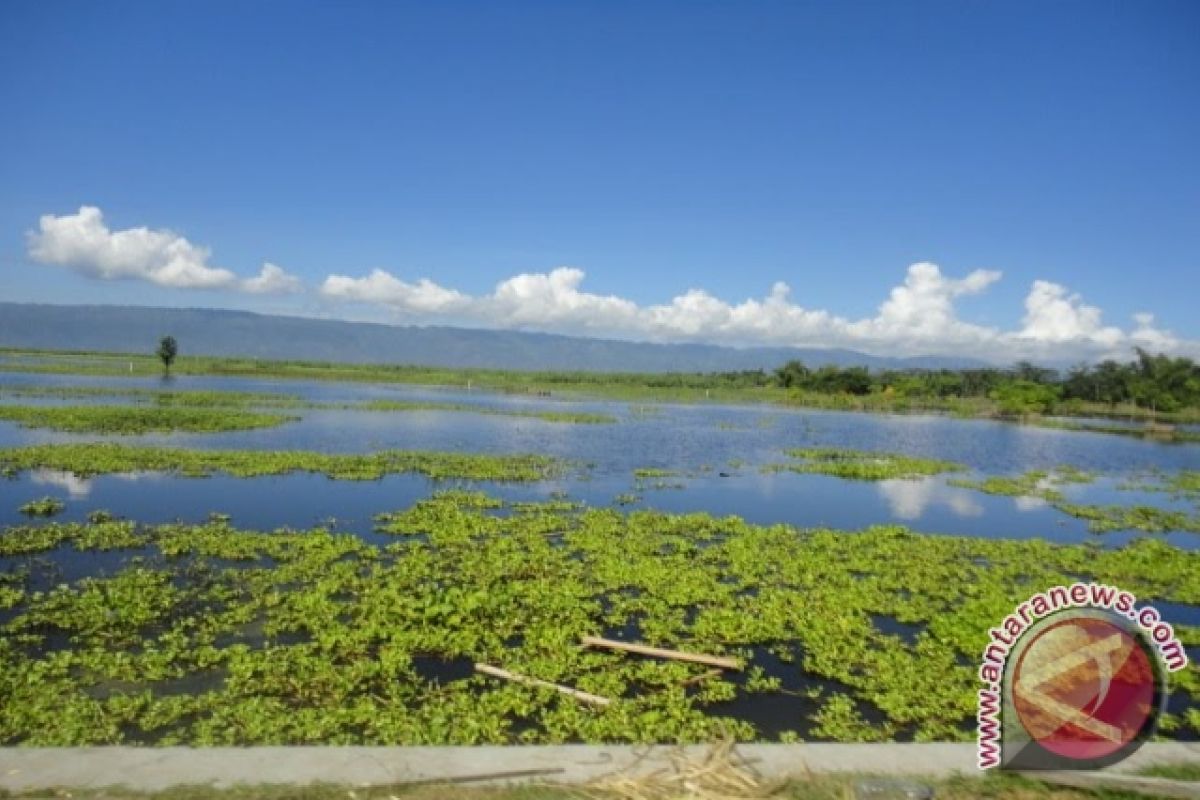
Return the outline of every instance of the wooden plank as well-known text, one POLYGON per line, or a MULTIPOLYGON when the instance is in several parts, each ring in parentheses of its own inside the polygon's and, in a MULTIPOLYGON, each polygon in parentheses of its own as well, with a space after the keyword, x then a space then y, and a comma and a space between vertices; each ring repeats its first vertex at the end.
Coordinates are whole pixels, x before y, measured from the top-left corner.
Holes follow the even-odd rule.
POLYGON ((625 651, 655 657, 673 660, 704 664, 724 669, 741 670, 742 666, 740 661, 735 658, 692 653, 660 648, 634 643, 608 639, 600 637, 586 636, 582 638, 583 645, 625 651))
POLYGON ((581 691, 573 688, 523 675, 482 663, 476 663, 474 666, 476 671, 498 678, 518 683, 549 688, 585 703, 598 706, 607 706, 612 703, 612 699, 581 691))
POLYGON ((1200 798, 1200 783, 1100 771, 1046 771, 1026 770, 1018 773, 1024 777, 1050 785, 1093 790, 1103 790, 1127 792, 1162 798, 1200 798))

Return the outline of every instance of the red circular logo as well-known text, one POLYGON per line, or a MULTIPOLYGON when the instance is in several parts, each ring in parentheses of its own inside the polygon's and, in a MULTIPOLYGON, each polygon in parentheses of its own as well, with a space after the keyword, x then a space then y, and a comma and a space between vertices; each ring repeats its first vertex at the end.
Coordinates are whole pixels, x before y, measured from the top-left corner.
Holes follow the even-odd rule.
POLYGON ((1136 741, 1155 716, 1158 687, 1152 657, 1142 640, 1114 623, 1099 618, 1079 616, 1063 620, 1037 631, 1025 648, 1015 666, 1011 688, 1012 702, 1022 725, 1031 738, 1051 753, 1073 760, 1105 759, 1136 741))

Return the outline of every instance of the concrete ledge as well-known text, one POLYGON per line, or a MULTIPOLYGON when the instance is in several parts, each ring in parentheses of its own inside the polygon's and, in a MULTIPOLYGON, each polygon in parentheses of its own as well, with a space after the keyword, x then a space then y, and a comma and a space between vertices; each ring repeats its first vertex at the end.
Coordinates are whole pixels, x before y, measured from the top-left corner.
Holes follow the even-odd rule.
MULTIPOLYGON (((224 787, 240 784, 303 784, 319 782, 362 786, 420 782, 467 781, 490 775, 486 782, 542 781, 556 783, 581 783, 616 772, 643 774, 670 766, 669 757, 680 748, 656 747, 568 745, 558 746, 406 747, 287 747, 205 748, 166 747, 0 748, 0 788, 13 791, 57 787, 96 787, 119 786, 148 791, 184 784, 203 784, 224 787)), ((801 743, 738 745, 737 754, 766 779, 803 777, 811 772, 855 772, 869 774, 941 777, 975 773, 975 745, 968 743, 894 743, 870 744, 801 743)), ((1114 769, 1125 772, 1154 764, 1187 762, 1200 763, 1200 743, 1150 743, 1114 769)), ((684 748, 694 758, 701 758, 709 748, 696 746, 684 748)))

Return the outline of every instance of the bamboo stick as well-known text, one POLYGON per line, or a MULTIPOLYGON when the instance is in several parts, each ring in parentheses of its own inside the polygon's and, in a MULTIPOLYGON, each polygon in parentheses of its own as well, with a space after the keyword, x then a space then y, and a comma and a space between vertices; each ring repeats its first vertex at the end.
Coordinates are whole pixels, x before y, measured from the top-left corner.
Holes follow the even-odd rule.
POLYGON ((515 673, 483 663, 476 663, 474 666, 476 671, 495 677, 510 681, 524 684, 549 688, 585 703, 598 706, 609 706, 613 701, 609 698, 592 694, 569 687, 515 673))
POLYGON ((704 664, 724 669, 741 670, 742 666, 740 661, 735 658, 685 652, 654 647, 646 645, 590 636, 585 636, 581 638, 584 645, 631 652, 645 655, 673 660, 704 664))

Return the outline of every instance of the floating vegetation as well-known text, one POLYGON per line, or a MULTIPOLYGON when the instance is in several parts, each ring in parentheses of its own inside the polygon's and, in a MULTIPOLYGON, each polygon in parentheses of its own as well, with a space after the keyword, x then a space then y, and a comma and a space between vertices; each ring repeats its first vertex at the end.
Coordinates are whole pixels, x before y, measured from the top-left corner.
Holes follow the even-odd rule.
POLYGON ((658 479, 679 476, 679 471, 661 468, 636 468, 633 472, 635 478, 640 480, 649 479, 658 479))
POLYGON ((51 496, 48 496, 27 502, 19 507, 20 513, 32 517, 50 517, 56 515, 65 509, 65 504, 60 500, 51 496))
POLYGON ((789 449, 786 454, 799 461, 793 463, 771 464, 763 467, 763 472, 791 471, 795 472, 827 475, 847 479, 876 481, 881 480, 915 478, 944 473, 965 470, 963 465, 947 461, 909 456, 891 453, 832 448, 789 449))
POLYGON ((1138 476, 1120 485, 1119 489, 1167 493, 1176 498, 1184 498, 1200 502, 1200 471, 1194 470, 1182 470, 1174 473, 1164 473, 1160 471, 1152 471, 1148 474, 1138 476))
MULTIPOLYGON (((633 470, 634 480, 634 489, 639 492, 649 490, 683 489, 687 486, 678 478, 682 475, 679 471, 662 468, 651 468, 637 468, 633 470)), ((711 470, 711 467, 702 468, 702 472, 711 470)))
POLYGON ((1035 420, 1027 420, 1027 424, 1032 424, 1038 427, 1072 431, 1098 433, 1137 437, 1166 442, 1189 443, 1200 442, 1200 433, 1179 429, 1172 425, 1148 423, 1140 426, 1108 424, 1039 418, 1035 420))
POLYGON ((228 408, 302 408, 315 406, 297 395, 290 394, 211 390, 159 390, 131 387, 59 386, 31 386, 0 386, 0 395, 21 397, 68 399, 96 399, 121 398, 143 403, 152 403, 163 406, 211 407, 228 408))
POLYGON ((1099 533, 1124 530, 1134 530, 1152 533, 1162 533, 1174 531, 1200 532, 1200 516, 1181 511, 1142 505, 1129 506, 1121 505, 1088 505, 1059 502, 1053 506, 1066 514, 1088 521, 1089 530, 1099 533))
MULTIPOLYGON (((1015 476, 990 476, 979 480, 951 479, 946 483, 957 487, 971 489, 995 495, 1036 497, 1046 501, 1057 510, 1088 522, 1089 530, 1096 533, 1131 530, 1153 533, 1162 533, 1175 531, 1200 532, 1200 516, 1181 511, 1143 505, 1093 505, 1067 502, 1061 490, 1065 484, 1085 484, 1095 480, 1094 474, 1068 466, 1061 466, 1052 471, 1034 470, 1015 476)), ((1157 483, 1128 483, 1120 488, 1187 493, 1196 473, 1185 471, 1175 475, 1165 476, 1157 483)))
POLYGON ((1183 494, 1200 494, 1200 470, 1182 470, 1169 477, 1164 484, 1165 491, 1183 494))
POLYGON ((359 404, 347 404, 341 408, 370 411, 441 411, 474 413, 488 415, 536 419, 548 422, 580 424, 611 424, 617 422, 616 418, 607 414, 584 412, 546 411, 515 409, 475 404, 414 401, 374 400, 359 404))
POLYGON ((642 500, 642 496, 635 493, 620 493, 615 496, 613 501, 616 505, 623 506, 636 504, 642 500))
POLYGON ((68 432, 82 432, 126 435, 156 432, 221 432, 273 427, 299 418, 294 416, 227 409, 180 407, 119 406, 113 405, 75 406, 34 406, 0 405, 0 420, 12 421, 28 428, 45 428, 68 432))
MULTIPOLYGON (((8 606, 0 633, 0 743, 44 746, 125 743, 212 745, 711 741, 725 733, 736 738, 969 740, 975 713, 976 661, 993 625, 1035 591, 1085 578, 1121 586, 1143 599, 1200 604, 1200 556, 1148 538, 1111 552, 1090 546, 918 535, 898 526, 875 526, 859 533, 756 526, 734 517, 585 508, 561 500, 512 506, 480 492, 450 491, 378 519, 379 531, 395 538, 383 546, 321 528, 268 533, 239 530, 220 517, 201 524, 140 525, 120 520, 16 526, 0 531, 0 552, 16 566, 0 580, 0 604, 8 606), (642 641, 653 646, 737 658, 747 670, 706 675, 705 667, 577 646, 588 635, 642 641), (66 584, 40 571, 60 548, 124 552, 126 562, 111 572, 66 584), (766 732, 751 719, 728 717, 728 700, 751 697, 796 705, 795 730, 766 732), (544 687, 500 682, 473 673, 472 663, 494 664, 513 673, 614 700, 596 708, 544 687), (877 619, 892 618, 916 631, 909 640, 877 628, 877 619)), ((1179 735, 1200 730, 1200 678, 1194 665, 1174 676, 1179 735)))
POLYGON ((107 442, 50 444, 0 449, 0 474, 12 474, 29 469, 44 468, 67 471, 83 477, 99 474, 138 472, 168 472, 190 477, 205 477, 221 472, 241 478, 309 471, 340 480, 374 480, 389 474, 418 473, 437 479, 457 478, 475 480, 516 481, 537 481, 560 474, 564 464, 552 458, 535 455, 492 455, 439 452, 388 450, 365 454, 331 454, 309 451, 194 450, 175 448, 133 446, 107 442))
POLYGON ((1042 470, 1032 470, 1017 476, 991 476, 978 480, 952 478, 947 481, 948 485, 975 490, 994 495, 1038 497, 1048 501, 1059 501, 1064 498, 1059 488, 1066 484, 1086 484, 1095 480, 1095 475, 1071 466, 1063 465, 1052 471, 1042 470))
MULTIPOLYGON (((531 410, 466 403, 380 399, 356 403, 311 402, 292 394, 204 390, 152 390, 140 388, 20 386, 16 387, 0 387, 0 395, 24 397, 84 399, 122 398, 138 403, 170 408, 198 409, 205 408, 240 409, 268 408, 364 411, 377 412, 407 412, 430 411, 455 412, 534 419, 557 423, 588 424, 611 424, 618 421, 613 415, 589 412, 531 410)), ((59 428, 59 429, 111 432, 137 432, 88 427, 59 428)), ((68 410, 58 406, 37 406, 38 409, 68 410)), ((0 405, 0 415, 5 410, 22 407, 0 405)), ((119 406, 100 406, 119 410, 119 406)), ((134 409, 125 409, 127 414, 134 409)))

